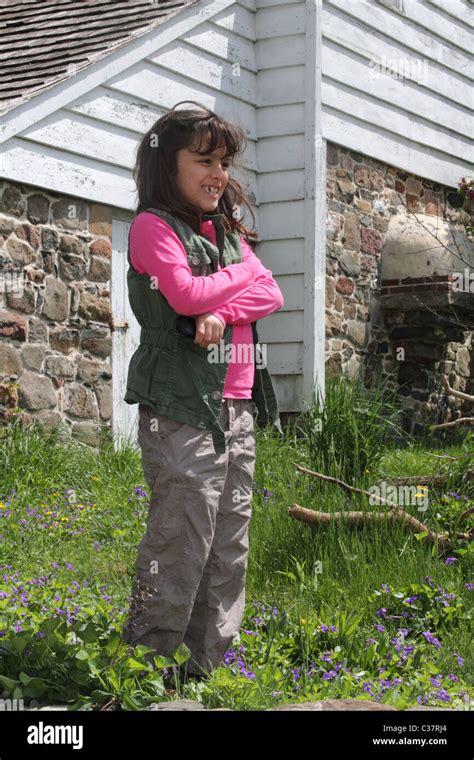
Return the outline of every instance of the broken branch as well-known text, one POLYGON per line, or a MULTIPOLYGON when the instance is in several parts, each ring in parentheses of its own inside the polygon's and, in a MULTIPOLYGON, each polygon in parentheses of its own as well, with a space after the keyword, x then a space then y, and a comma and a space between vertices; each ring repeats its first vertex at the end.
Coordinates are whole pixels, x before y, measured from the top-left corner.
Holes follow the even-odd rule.
POLYGON ((340 479, 312 471, 302 466, 297 463, 293 462, 294 466, 299 470, 305 473, 328 482, 332 482, 338 485, 342 488, 352 492, 362 493, 372 498, 374 498, 384 504, 388 503, 383 498, 363 489, 351 486, 340 479))
MULTIPOLYGON (((320 512, 302 507, 295 503, 288 509, 289 517, 310 524, 320 524, 324 525, 346 519, 351 526, 360 526, 366 522, 377 522, 400 523, 410 532, 417 534, 425 533, 422 539, 427 544, 437 543, 443 549, 453 549, 453 544, 448 534, 433 532, 423 523, 401 509, 391 509, 385 512, 364 512, 360 511, 348 512, 336 512, 330 513, 320 512)), ((457 538, 463 540, 470 540, 470 534, 458 534, 457 538)))

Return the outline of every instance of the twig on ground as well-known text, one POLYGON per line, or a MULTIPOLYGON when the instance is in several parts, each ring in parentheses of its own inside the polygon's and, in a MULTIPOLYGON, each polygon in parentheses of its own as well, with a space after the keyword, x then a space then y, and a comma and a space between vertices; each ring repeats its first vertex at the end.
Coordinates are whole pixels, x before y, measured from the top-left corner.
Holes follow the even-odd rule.
MULTIPOLYGON (((288 509, 289 517, 310 524, 319 524, 326 525, 332 522, 346 520, 353 526, 360 526, 366 522, 378 522, 401 523, 408 531, 416 534, 425 533, 422 539, 427 544, 437 543, 441 549, 452 549, 454 544, 447 533, 437 533, 429 529, 425 524, 401 509, 391 509, 385 512, 362 511, 340 512, 327 513, 304 508, 295 503, 288 509)), ((457 535, 457 540, 471 540, 471 533, 457 535)))

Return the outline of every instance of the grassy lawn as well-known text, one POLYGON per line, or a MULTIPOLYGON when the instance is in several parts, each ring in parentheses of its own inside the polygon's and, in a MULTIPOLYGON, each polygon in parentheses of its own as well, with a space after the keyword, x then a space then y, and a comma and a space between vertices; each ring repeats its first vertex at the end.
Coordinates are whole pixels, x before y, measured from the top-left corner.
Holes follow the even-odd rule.
POLYGON ((457 535, 472 528, 472 516, 461 523, 460 514, 474 503, 474 480, 465 478, 473 459, 448 459, 473 452, 473 436, 468 428, 416 441, 401 432, 395 402, 378 391, 364 391, 355 381, 328 381, 324 410, 316 402, 282 438, 268 429, 258 429, 245 618, 237 641, 207 681, 180 683, 175 676, 189 654, 180 646, 173 658, 155 657, 154 667, 145 660, 146 647, 129 648, 120 640, 138 545, 146 524, 147 495, 138 448, 127 445, 116 451, 106 435, 98 453, 35 427, 23 430, 17 420, 0 430, 0 692, 18 699, 69 703, 72 709, 100 709, 106 706, 140 710, 148 703, 180 697, 200 698, 206 706, 246 710, 265 709, 282 703, 341 697, 374 700, 404 709, 417 703, 468 710, 472 691, 472 641, 471 637, 472 549, 457 535), (373 505, 365 494, 353 493, 298 471, 294 462, 366 490, 396 477, 442 475, 443 481, 420 492, 425 499, 402 507, 432 530, 450 536, 453 545, 445 551, 398 524, 368 523, 355 528, 346 519, 323 526, 308 525, 290 518, 287 510, 293 503, 322 512, 385 511, 389 507, 373 505))

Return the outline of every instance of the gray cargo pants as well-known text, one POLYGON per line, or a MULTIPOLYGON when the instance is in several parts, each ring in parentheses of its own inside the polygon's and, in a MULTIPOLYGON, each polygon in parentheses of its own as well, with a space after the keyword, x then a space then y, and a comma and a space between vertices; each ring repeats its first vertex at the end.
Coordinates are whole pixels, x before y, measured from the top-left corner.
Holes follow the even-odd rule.
POLYGON ((147 658, 150 662, 156 654, 168 656, 184 641, 192 652, 186 668, 187 673, 202 674, 218 666, 240 629, 245 605, 245 583, 248 554, 248 530, 251 514, 252 487, 256 452, 253 410, 251 399, 222 399, 220 420, 225 433, 227 448, 224 454, 215 454, 210 432, 160 415, 147 406, 140 404, 138 438, 141 450, 144 475, 151 492, 146 532, 139 544, 129 612, 122 634, 123 640, 130 644, 144 644, 155 649, 147 658))

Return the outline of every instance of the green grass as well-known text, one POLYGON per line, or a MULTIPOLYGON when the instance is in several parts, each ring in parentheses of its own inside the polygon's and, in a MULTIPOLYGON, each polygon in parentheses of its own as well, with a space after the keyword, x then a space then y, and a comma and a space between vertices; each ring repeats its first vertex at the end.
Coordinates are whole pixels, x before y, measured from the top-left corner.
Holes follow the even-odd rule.
MULTIPOLYGON (((456 541, 456 533, 473 525, 460 523, 459 516, 474 500, 474 482, 463 478, 471 460, 441 460, 429 454, 461 455, 472 451, 472 432, 414 442, 402 432, 395 400, 379 388, 364 389, 360 381, 328 380, 324 409, 317 400, 281 438, 269 429, 257 430, 257 452, 246 593, 247 603, 240 636, 226 657, 227 664, 213 671, 208 681, 177 686, 177 694, 200 698, 210 707, 225 706, 237 709, 265 709, 278 703, 332 697, 377 699, 403 709, 421 700, 426 704, 468 709, 472 682, 471 602, 472 554, 469 544, 456 541), (442 553, 396 525, 372 524, 355 529, 345 521, 320 528, 290 519, 288 509, 293 503, 319 511, 382 510, 361 494, 353 494, 296 470, 295 463, 366 489, 394 477, 445 473, 445 482, 429 489, 422 512, 416 504, 403 507, 434 530, 452 535, 453 549, 442 553), (414 647, 401 658, 391 639, 399 637, 398 646, 414 647), (377 612, 381 607, 387 609, 385 620, 377 612), (402 642, 397 630, 408 628, 402 642)), ((105 434, 98 453, 33 427, 25 431, 16 420, 0 431, 0 574, 0 688, 12 696, 69 702, 76 710, 111 704, 139 710, 148 702, 168 699, 161 676, 176 672, 187 656, 185 647, 174 658, 155 658, 154 668, 146 659, 146 648, 128 649, 120 639, 138 545, 146 525, 147 495, 138 448, 124 445, 118 452, 105 434)))

